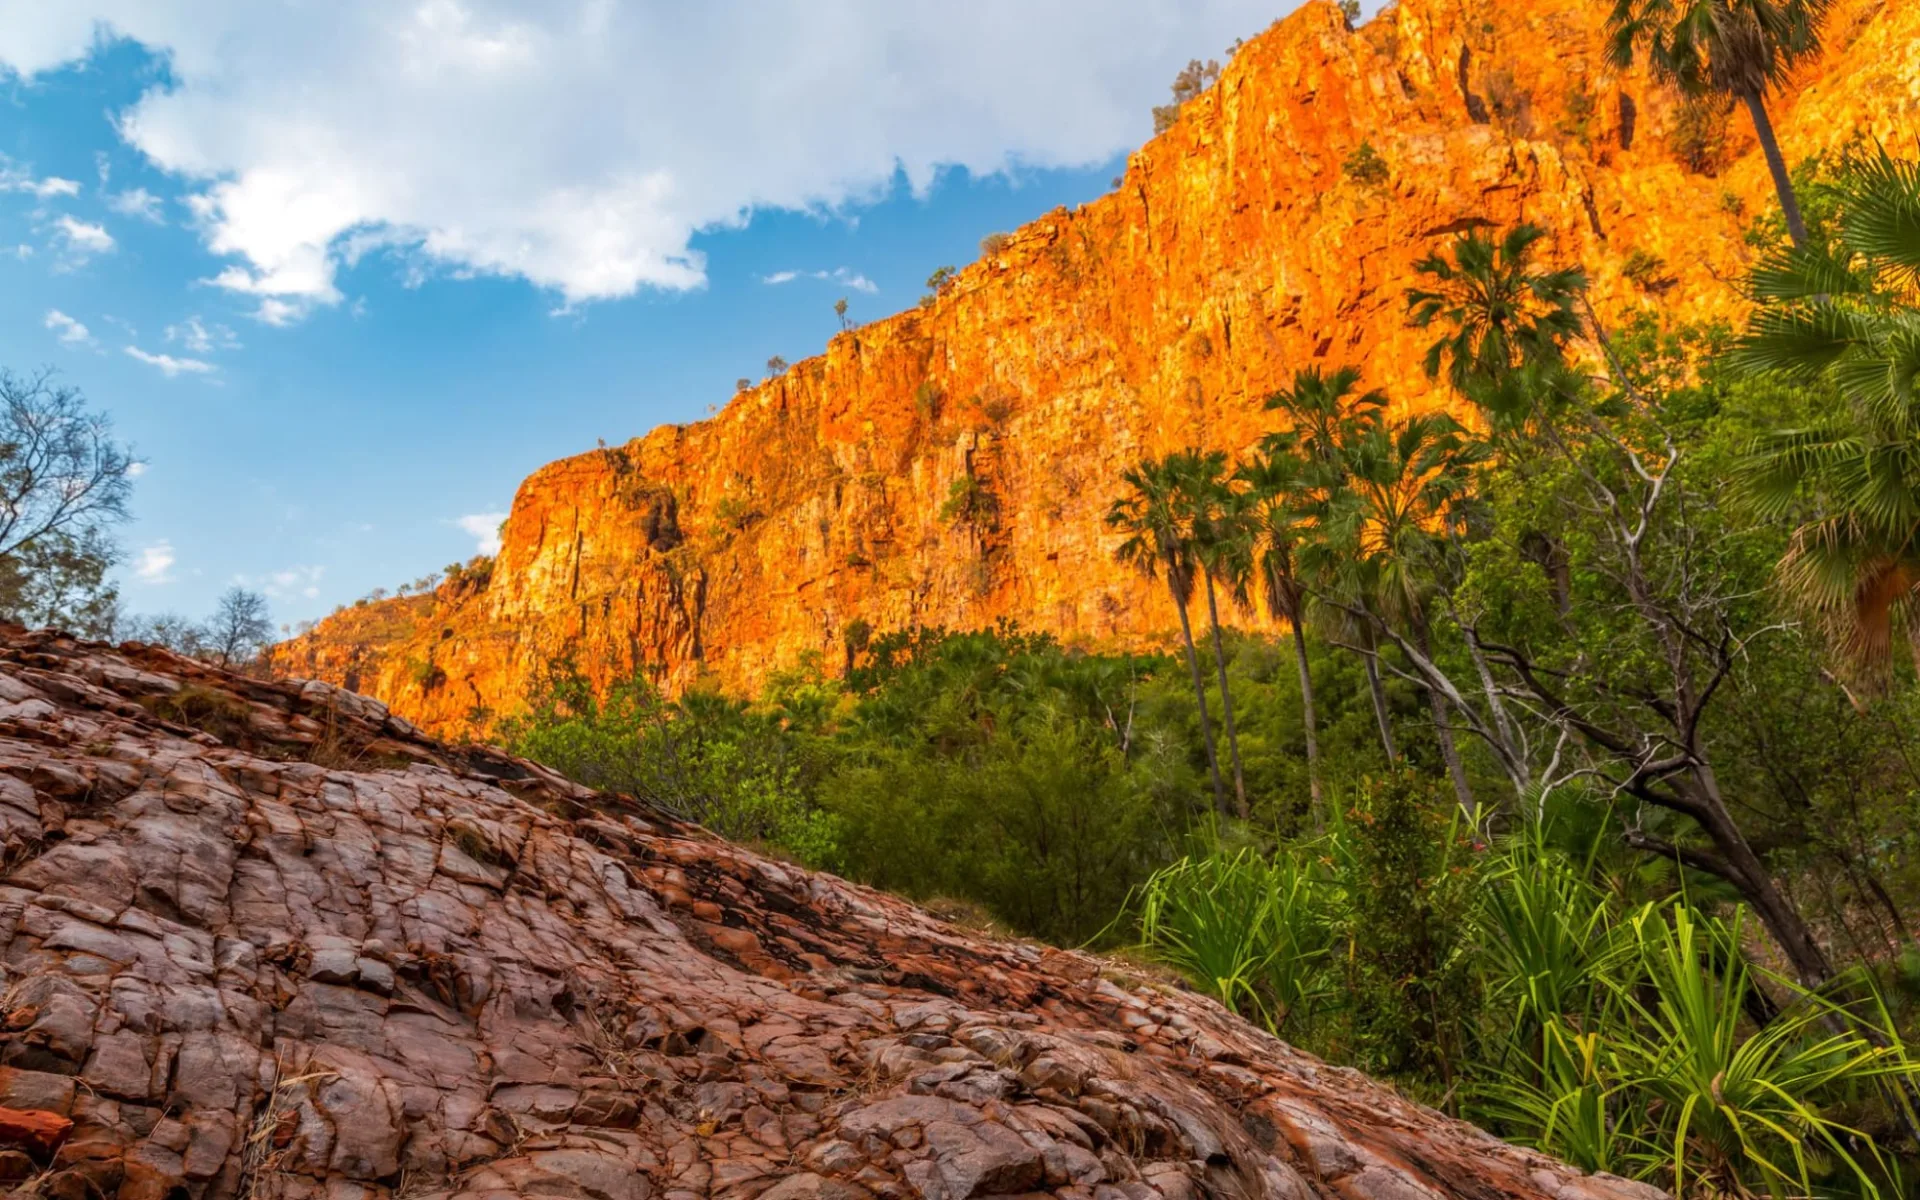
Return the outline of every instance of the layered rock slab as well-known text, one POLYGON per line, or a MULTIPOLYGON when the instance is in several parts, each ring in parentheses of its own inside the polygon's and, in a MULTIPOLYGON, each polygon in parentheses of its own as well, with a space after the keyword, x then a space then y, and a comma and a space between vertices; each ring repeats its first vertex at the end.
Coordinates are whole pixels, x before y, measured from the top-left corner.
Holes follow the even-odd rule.
POLYGON ((0 629, 0 965, 0 1170, 14 1186, 63 1200, 575 1196, 603 1200, 853 1200, 1047 1193, 1084 1200, 1189 1200, 1203 1196, 1649 1200, 1659 1193, 1519 1150, 1276 1041, 1204 999, 1084 956, 959 932, 900 900, 755 854, 625 799, 594 794, 497 751, 436 743, 377 703, 322 683, 247 680, 140 645, 114 648, 0 629))

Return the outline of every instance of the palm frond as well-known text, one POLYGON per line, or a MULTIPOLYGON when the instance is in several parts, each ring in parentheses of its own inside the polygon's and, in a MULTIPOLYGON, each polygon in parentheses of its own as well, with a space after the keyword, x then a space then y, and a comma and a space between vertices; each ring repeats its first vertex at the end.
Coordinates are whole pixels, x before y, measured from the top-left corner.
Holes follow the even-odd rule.
POLYGON ((1857 165, 1847 188, 1842 226, 1846 243, 1890 273, 1896 286, 1920 285, 1920 161, 1896 161, 1881 147, 1876 155, 1857 165))

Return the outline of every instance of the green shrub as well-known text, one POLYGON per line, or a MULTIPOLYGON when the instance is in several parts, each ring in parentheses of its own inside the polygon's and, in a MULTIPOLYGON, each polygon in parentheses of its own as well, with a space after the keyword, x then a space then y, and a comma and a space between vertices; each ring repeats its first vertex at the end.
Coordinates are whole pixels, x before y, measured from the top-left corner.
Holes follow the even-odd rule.
POLYGON ((1722 95, 1686 99, 1676 111, 1667 139, 1667 148, 1674 158, 1694 174, 1717 175, 1727 164, 1730 145, 1730 101, 1722 95))
POLYGON ((713 506, 712 515, 714 522, 722 528, 732 532, 741 532, 763 518, 764 514, 743 497, 725 495, 713 506))
POLYGON ((1563 96, 1562 115, 1556 126, 1556 131, 1563 137, 1585 145, 1591 142, 1593 131, 1593 124, 1598 112, 1598 105, 1593 92, 1583 78, 1570 85, 1563 96))
POLYGON ((890 748, 827 780, 823 801, 839 822, 846 860, 862 880, 915 897, 954 896, 976 900, 1015 929, 1069 944, 1091 939, 1109 927, 1131 889, 1151 872, 1164 852, 1165 792, 1154 772, 1129 763, 1103 729, 1062 712, 1042 710, 1004 711, 997 727, 948 746, 890 748))
POLYGON ((1169 104, 1155 107, 1152 111, 1154 134, 1164 133, 1175 124, 1185 103, 1199 95, 1219 79, 1222 67, 1217 60, 1202 61, 1194 58, 1177 75, 1171 86, 1172 97, 1169 104))
POLYGON ((924 380, 916 387, 913 397, 915 409, 923 422, 931 425, 939 420, 942 398, 942 392, 930 381, 924 380))
POLYGON ((633 677, 610 684, 603 698, 569 661, 552 663, 522 713, 503 722, 498 730, 509 750, 540 762, 589 787, 633 795, 709 827, 726 837, 777 846, 813 866, 837 866, 835 823, 811 798, 816 768, 805 739, 787 727, 780 714, 698 691, 669 702, 645 678, 633 677))
POLYGON ((977 530, 994 526, 998 516, 998 500, 984 482, 968 473, 954 480, 939 513, 941 520, 970 527, 977 530))
POLYGON ((1435 780, 1404 770, 1364 783, 1347 815, 1347 832, 1337 868, 1345 896, 1344 981, 1349 1007, 1349 1058, 1373 1071, 1445 1086, 1460 1069, 1475 1001, 1471 953, 1471 923, 1476 863, 1470 844, 1457 825, 1457 808, 1435 788, 1435 780))
POLYGON ((1667 265, 1664 258, 1637 247, 1631 250, 1622 266, 1622 275, 1640 291, 1657 292, 1671 286, 1674 281, 1666 272, 1667 265))
POLYGON ((142 702, 149 711, 162 720, 196 729, 214 736, 224 745, 239 746, 246 743, 252 726, 252 709, 245 701, 226 691, 188 683, 172 692, 154 696, 142 702))
POLYGON ((1343 164, 1343 172, 1350 180, 1368 187, 1378 187, 1387 182, 1390 176, 1389 168, 1385 160, 1372 145, 1370 141, 1363 140, 1347 157, 1343 164))

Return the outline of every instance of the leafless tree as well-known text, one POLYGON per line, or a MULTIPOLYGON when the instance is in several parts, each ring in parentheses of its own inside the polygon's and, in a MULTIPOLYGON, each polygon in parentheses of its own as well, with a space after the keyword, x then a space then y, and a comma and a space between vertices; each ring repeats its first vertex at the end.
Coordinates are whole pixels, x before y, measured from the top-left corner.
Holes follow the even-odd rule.
POLYGON ((207 630, 207 651, 224 666, 250 661, 271 641, 273 629, 266 599, 260 594, 235 585, 222 596, 207 630))
POLYGON ((210 635, 205 627, 178 613, 163 612, 127 618, 115 631, 115 636, 122 640, 161 646, 187 656, 198 657, 205 653, 210 635))

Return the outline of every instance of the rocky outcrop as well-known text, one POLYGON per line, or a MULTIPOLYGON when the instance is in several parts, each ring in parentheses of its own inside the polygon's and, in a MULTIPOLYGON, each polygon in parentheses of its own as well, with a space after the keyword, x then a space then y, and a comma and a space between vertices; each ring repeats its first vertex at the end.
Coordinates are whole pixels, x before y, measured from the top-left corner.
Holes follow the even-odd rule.
POLYGON ((1092 957, 967 935, 896 899, 767 859, 614 797, 593 795, 499 752, 432 742, 380 704, 325 684, 242 680, 143 646, 111 648, 0 630, 0 964, 0 1177, 57 1200, 564 1196, 608 1200, 905 1200, 1047 1192, 1077 1200, 1197 1200, 1198 1196, 1655 1200, 1653 1189, 1578 1171, 1496 1140, 1277 1042, 1206 1000, 1092 957))
MULTIPOLYGON (((1599 308, 1622 321, 1638 310, 1698 322, 1735 317, 1750 253, 1742 229, 1775 202, 1743 115, 1683 108, 1641 72, 1616 72, 1602 56, 1604 5, 1588 0, 1403 0, 1357 30, 1316 0, 1237 50, 1218 85, 1188 104, 1176 125, 1135 154, 1112 194, 1021 228, 926 305, 833 338, 825 353, 735 397, 718 416, 547 466, 519 488, 490 584, 346 612, 280 651, 291 672, 358 684, 433 728, 450 731, 517 706, 535 672, 568 653, 600 681, 642 666, 674 688, 706 676, 739 691, 814 654, 838 663, 848 627, 985 626, 1002 617, 1089 643, 1139 642, 1174 624, 1163 597, 1116 565, 1102 518, 1126 464, 1189 443, 1240 451, 1272 427, 1261 401, 1301 366, 1356 363, 1407 408, 1443 403, 1417 368, 1428 334, 1406 328, 1403 295, 1418 259, 1461 230, 1533 221, 1551 231, 1548 255, 1589 267, 1599 308)), ((1910 145, 1920 111, 1920 4, 1842 0, 1828 22, 1830 53, 1775 99, 1776 120, 1793 161, 1865 133, 1910 145)))

